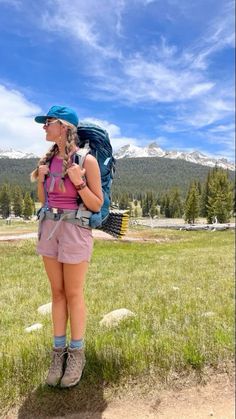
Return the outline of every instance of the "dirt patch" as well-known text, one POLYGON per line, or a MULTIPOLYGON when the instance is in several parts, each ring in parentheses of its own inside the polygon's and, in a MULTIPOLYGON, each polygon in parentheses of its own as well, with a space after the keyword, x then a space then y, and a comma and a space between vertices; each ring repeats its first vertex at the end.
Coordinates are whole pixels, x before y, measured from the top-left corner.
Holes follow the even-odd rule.
MULTIPOLYGON (((202 419, 206 418, 221 419, 234 419, 234 380, 229 378, 227 374, 223 374, 211 377, 211 381, 205 385, 201 385, 185 388, 181 390, 160 390, 153 388, 149 394, 142 395, 139 391, 129 391, 127 395, 124 395, 125 392, 109 401, 105 396, 103 405, 96 405, 93 410, 80 409, 72 414, 54 415, 37 415, 24 411, 24 419, 33 419, 37 418, 46 419, 145 419, 202 419)), ((7 419, 23 418, 20 413, 20 408, 18 408, 3 417, 7 419)))
MULTIPOLYGON (((139 236, 132 235, 128 234, 128 235, 121 238, 122 242, 146 242, 159 243, 169 241, 169 239, 167 238, 161 238, 159 239, 143 237, 139 235, 139 236)), ((32 233, 18 234, 4 235, 0 236, 0 241, 13 241, 22 240, 33 239, 37 238, 37 233, 33 232, 32 233)), ((93 230, 93 236, 95 239, 102 240, 107 240, 112 241, 117 240, 116 238, 100 230, 93 230)))
POLYGON ((29 233, 28 231, 28 233, 24 233, 20 234, 13 233, 6 235, 0 235, 0 241, 10 241, 25 240, 38 237, 37 236, 37 233, 33 232, 29 233))

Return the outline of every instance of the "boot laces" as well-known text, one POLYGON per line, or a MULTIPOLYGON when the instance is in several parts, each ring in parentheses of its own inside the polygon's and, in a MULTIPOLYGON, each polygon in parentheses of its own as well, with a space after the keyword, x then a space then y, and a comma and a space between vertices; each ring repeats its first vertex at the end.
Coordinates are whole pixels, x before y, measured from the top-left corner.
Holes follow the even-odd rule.
POLYGON ((50 371, 53 372, 57 371, 59 367, 60 369, 61 367, 62 359, 64 356, 64 352, 60 353, 61 352, 53 352, 52 357, 52 364, 50 368, 50 371))
POLYGON ((82 358, 80 353, 75 354, 77 353, 68 352, 67 365, 67 372, 72 372, 82 365, 82 358))

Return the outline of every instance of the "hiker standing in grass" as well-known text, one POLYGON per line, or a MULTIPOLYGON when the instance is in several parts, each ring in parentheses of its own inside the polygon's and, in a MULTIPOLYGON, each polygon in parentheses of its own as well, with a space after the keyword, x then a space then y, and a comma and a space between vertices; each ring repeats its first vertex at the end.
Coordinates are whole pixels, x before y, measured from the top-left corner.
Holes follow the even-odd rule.
POLYGON ((52 297, 53 344, 52 359, 46 381, 48 385, 55 386, 60 383, 61 387, 71 387, 79 382, 85 364, 84 345, 84 338, 86 318, 86 311, 83 290, 88 264, 92 253, 93 241, 91 229, 88 224, 88 211, 99 212, 103 202, 103 197, 99 167, 96 159, 92 155, 87 155, 84 161, 83 169, 73 162, 73 155, 76 151, 78 139, 77 134, 78 117, 75 111, 65 106, 53 106, 46 115, 36 117, 35 121, 42 124, 46 134, 46 140, 54 143, 45 156, 40 160, 37 168, 31 173, 31 179, 38 181, 38 197, 43 206, 40 211, 39 236, 37 251, 42 256, 46 272, 50 282, 52 297), (69 319, 71 339, 68 348, 66 342, 66 331, 69 319))

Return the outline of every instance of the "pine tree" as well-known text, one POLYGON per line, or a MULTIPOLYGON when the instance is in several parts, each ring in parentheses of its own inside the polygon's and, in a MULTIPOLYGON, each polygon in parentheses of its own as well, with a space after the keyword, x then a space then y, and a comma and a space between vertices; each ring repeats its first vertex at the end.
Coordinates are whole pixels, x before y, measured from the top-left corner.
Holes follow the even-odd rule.
POLYGON ((3 218, 8 218, 11 212, 11 198, 10 189, 9 185, 5 184, 4 184, 1 189, 0 196, 0 212, 3 218))
POLYGON ((169 194, 166 194, 165 199, 164 213, 166 218, 170 218, 171 217, 170 208, 170 198, 169 194))
MULTIPOLYGON (((144 217, 150 215, 150 211, 152 207, 152 213, 154 213, 156 209, 156 200, 154 195, 152 191, 150 191, 146 193, 142 201, 142 214, 144 217)), ((157 213, 153 214, 156 215, 156 214, 157 213)))
POLYGON ((24 207, 23 214, 26 219, 28 219, 33 215, 34 207, 34 203, 29 193, 27 192, 24 197, 24 207))
POLYGON ((214 169, 213 170, 209 170, 208 173, 207 178, 200 197, 200 216, 205 217, 207 217, 207 208, 209 193, 209 185, 211 177, 213 173, 214 169))
POLYGON ((207 205, 207 219, 209 223, 213 222, 216 216, 219 223, 229 222, 230 218, 233 208, 233 188, 231 183, 229 180, 227 172, 222 169, 218 169, 213 171, 210 178, 207 205))
POLYGON ((23 213, 24 205, 24 203, 22 191, 20 187, 18 186, 17 186, 14 188, 12 201, 13 207, 13 211, 16 217, 21 217, 23 213))
POLYGON ((166 196, 162 195, 160 201, 160 214, 164 215, 165 207, 165 197, 166 196))
POLYGON ((124 210, 128 208, 129 206, 129 198, 127 193, 123 193, 120 197, 119 202, 119 209, 124 210))
POLYGON ((199 196, 198 187, 196 183, 197 182, 192 182, 189 189, 185 203, 185 220, 189 223, 194 223, 199 214, 199 196))
POLYGON ((150 217, 151 217, 153 218, 156 214, 157 216, 158 212, 156 204, 155 205, 154 201, 150 208, 149 213, 150 217))
POLYGON ((170 204, 169 202, 170 216, 172 218, 178 218, 182 217, 183 213, 183 206, 181 201, 179 189, 177 188, 175 188, 170 191, 170 204))
POLYGON ((201 196, 202 192, 202 186, 200 181, 198 180, 197 184, 199 196, 201 196))

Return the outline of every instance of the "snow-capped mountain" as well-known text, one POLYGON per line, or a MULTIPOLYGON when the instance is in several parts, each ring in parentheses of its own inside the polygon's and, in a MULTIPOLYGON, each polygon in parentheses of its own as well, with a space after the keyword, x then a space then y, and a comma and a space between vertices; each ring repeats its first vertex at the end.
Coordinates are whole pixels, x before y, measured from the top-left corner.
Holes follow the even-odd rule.
POLYGON ((0 149, 0 158, 20 159, 27 158, 36 158, 39 157, 32 153, 25 153, 21 151, 17 151, 12 149, 13 148, 8 148, 10 149, 0 149))
POLYGON ((179 151, 166 151, 161 148, 155 143, 151 143, 146 147, 140 147, 132 145, 126 145, 120 148, 115 154, 115 159, 127 158, 150 157, 159 157, 173 159, 181 159, 190 162, 206 166, 213 167, 216 165, 225 169, 235 170, 235 165, 224 158, 218 159, 213 158, 205 155, 197 151, 191 152, 190 153, 179 151))
MULTIPOLYGON (((213 158, 196 151, 188 153, 180 151, 166 151, 161 148, 154 142, 151 142, 148 146, 144 147, 140 147, 132 145, 126 145, 117 150, 114 155, 116 159, 126 158, 149 157, 159 157, 173 159, 181 159, 190 162, 206 166, 213 167, 216 165, 225 169, 235 170, 235 165, 231 162, 224 158, 218 159, 213 158)), ((9 148, 10 149, 0 149, 0 158, 20 159, 27 158, 38 158, 40 157, 32 153, 26 153, 9 148)))

